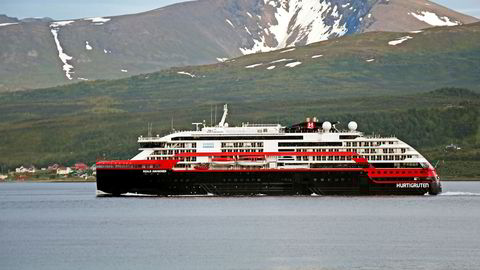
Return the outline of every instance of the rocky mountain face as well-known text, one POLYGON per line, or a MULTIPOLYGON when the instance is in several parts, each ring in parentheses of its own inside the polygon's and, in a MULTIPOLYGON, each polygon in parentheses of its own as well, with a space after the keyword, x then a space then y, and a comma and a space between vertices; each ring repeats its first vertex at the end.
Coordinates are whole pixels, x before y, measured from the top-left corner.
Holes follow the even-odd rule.
POLYGON ((474 23, 478 19, 455 12, 426 0, 231 0, 201 0, 181 3, 143 13, 121 16, 74 19, 63 21, 52 21, 48 19, 35 19, 19 20, 0 15, 0 92, 45 87, 88 80, 120 78, 176 66, 198 65, 212 63, 243 55, 280 49, 293 46, 299 46, 343 36, 372 31, 384 31, 407 32, 435 26, 450 26, 474 23))

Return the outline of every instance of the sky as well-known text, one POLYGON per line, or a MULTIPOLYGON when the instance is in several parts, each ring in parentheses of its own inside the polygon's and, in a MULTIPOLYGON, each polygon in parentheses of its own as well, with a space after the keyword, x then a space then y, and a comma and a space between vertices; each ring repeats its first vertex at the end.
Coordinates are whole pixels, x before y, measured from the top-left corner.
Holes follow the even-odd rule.
MULTIPOLYGON (((24 18, 29 17, 49 17, 57 20, 82 18, 86 17, 109 16, 136 13, 162 7, 177 2, 184 2, 184 0, 0 0, 0 14, 5 14, 12 17, 24 18)), ((480 18, 480 0, 433 0, 433 1, 458 11, 464 13, 480 18)))

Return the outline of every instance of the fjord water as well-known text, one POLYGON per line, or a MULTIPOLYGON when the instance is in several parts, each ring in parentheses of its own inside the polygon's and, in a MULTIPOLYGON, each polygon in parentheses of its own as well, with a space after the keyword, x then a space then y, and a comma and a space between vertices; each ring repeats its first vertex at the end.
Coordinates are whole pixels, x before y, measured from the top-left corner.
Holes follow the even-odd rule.
POLYGON ((445 182, 444 194, 439 196, 397 197, 242 197, 229 198, 209 197, 174 197, 166 198, 152 197, 96 198, 94 183, 22 183, 0 184, 0 269, 478 269, 480 262, 480 182, 445 182))

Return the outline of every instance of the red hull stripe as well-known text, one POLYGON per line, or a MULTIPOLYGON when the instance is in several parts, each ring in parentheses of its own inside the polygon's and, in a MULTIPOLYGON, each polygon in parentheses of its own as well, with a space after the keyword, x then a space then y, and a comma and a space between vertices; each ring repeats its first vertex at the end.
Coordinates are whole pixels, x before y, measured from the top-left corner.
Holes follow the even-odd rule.
POLYGON ((194 153, 180 153, 175 155, 175 157, 196 157, 205 156, 209 157, 242 156, 255 157, 257 158, 261 156, 320 156, 361 156, 357 153, 353 152, 196 152, 194 153))
POLYGON ((367 172, 370 178, 388 178, 411 177, 436 177, 436 174, 434 170, 430 169, 383 169, 381 168, 377 169, 373 168, 364 169, 367 171, 367 172))
POLYGON ((184 173, 193 172, 300 172, 321 171, 332 171, 336 172, 341 171, 362 171, 362 169, 360 168, 299 168, 295 169, 293 168, 291 169, 228 169, 224 170, 220 169, 196 170, 179 170, 175 169, 174 172, 180 172, 184 173))
POLYGON ((124 170, 135 169, 139 170, 148 169, 154 169, 161 170, 172 169, 180 160, 115 160, 113 161, 102 161, 96 163, 97 169, 113 169, 124 170))

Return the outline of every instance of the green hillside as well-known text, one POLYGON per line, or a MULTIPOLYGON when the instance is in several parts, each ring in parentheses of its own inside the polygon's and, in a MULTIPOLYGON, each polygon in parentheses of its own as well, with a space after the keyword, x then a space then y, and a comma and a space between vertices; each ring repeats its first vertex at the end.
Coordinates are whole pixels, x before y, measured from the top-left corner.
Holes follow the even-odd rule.
POLYGON ((300 121, 307 116, 315 116, 325 120, 347 122, 353 119, 359 123, 359 129, 368 133, 395 135, 421 150, 433 161, 440 160, 439 169, 447 178, 480 177, 479 109, 480 75, 480 23, 467 26, 429 29, 421 33, 370 33, 313 44, 290 51, 278 51, 241 57, 221 64, 174 69, 112 81, 96 81, 46 89, 0 94, 0 164, 9 167, 32 163, 40 166, 55 162, 69 164, 78 161, 92 162, 101 157, 114 158, 129 158, 136 153, 136 137, 146 133, 147 123, 152 122, 156 133, 161 134, 169 131, 172 117, 176 129, 191 128, 190 123, 205 119, 209 122, 211 106, 229 103, 231 109, 229 119, 230 124, 245 122, 279 122, 289 124, 300 121), (388 42, 407 35, 414 37, 396 46, 388 46, 388 42), (459 144, 463 150, 455 152, 445 152, 445 144, 459 144), (284 66, 294 62, 302 62, 294 67, 284 66), (471 170, 462 170, 463 164, 468 164, 471 170), (292 59, 286 61, 271 63, 282 59, 292 59), (245 67, 262 63, 252 68, 245 67), (188 72, 192 76, 177 72, 188 72))

